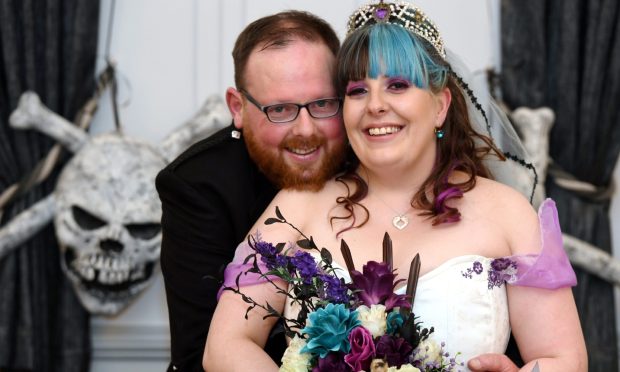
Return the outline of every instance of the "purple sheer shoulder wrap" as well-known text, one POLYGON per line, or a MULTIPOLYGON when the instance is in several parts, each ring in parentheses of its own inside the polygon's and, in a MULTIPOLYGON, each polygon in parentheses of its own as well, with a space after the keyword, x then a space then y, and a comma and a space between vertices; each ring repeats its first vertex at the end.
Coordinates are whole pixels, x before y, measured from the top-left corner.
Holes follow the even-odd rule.
POLYGON ((505 257, 517 264, 517 274, 506 282, 512 285, 533 287, 551 289, 573 286, 577 284, 576 276, 564 249, 561 231, 556 207, 554 201, 550 199, 546 199, 540 207, 538 213, 541 233, 542 249, 540 254, 520 255, 505 257))
MULTIPOLYGON (((246 286, 258 284, 266 282, 267 278, 259 274, 248 272, 248 270, 252 268, 252 262, 244 263, 245 259, 251 254, 257 253, 251 248, 246 239, 237 246, 234 257, 232 262, 227 265, 224 272, 224 282, 217 294, 218 300, 225 287, 237 288, 236 280, 239 275, 239 288, 246 286)), ((266 265, 259 259, 256 261, 261 272, 268 272, 266 265)), ((278 279, 274 276, 269 276, 270 279, 278 279)))

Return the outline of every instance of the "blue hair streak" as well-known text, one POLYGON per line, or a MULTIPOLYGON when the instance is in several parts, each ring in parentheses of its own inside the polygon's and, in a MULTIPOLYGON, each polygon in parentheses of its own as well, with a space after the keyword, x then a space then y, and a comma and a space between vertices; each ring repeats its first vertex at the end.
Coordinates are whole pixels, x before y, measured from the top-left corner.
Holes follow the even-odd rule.
POLYGON ((430 44, 401 26, 387 23, 379 23, 364 27, 356 31, 346 39, 340 51, 338 61, 337 86, 339 93, 343 93, 349 81, 357 81, 369 77, 375 79, 381 75, 405 78, 417 87, 437 92, 445 87, 447 83, 449 69, 447 65, 430 44))

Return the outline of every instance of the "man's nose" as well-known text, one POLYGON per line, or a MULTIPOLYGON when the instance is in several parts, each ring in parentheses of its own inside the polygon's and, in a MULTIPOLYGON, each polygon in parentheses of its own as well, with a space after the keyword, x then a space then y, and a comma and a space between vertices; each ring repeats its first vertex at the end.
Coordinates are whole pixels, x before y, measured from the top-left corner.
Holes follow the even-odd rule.
POLYGON ((306 107, 300 109, 298 116, 294 122, 293 133, 298 136, 309 137, 315 133, 316 129, 315 119, 311 117, 306 107))

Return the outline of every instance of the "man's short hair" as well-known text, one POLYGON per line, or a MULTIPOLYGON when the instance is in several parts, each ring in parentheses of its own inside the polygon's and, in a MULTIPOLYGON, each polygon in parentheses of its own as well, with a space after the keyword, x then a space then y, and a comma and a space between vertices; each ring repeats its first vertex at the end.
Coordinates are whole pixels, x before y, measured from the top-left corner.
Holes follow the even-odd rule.
POLYGON ((249 24, 240 34, 236 40, 232 54, 235 68, 235 83, 237 88, 243 88, 245 81, 245 68, 250 55, 255 48, 259 47, 263 50, 268 48, 286 46, 292 39, 301 39, 313 42, 323 42, 336 57, 340 44, 337 34, 327 22, 309 12, 289 10, 261 18, 249 24))

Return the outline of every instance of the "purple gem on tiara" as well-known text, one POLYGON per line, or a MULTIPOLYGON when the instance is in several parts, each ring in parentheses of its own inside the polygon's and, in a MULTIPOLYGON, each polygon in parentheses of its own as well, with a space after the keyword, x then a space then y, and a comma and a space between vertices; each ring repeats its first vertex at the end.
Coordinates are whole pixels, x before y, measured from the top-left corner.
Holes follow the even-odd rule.
POLYGON ((375 10, 375 14, 378 19, 382 20, 386 19, 385 18, 388 14, 388 9, 384 8, 378 8, 375 10))

